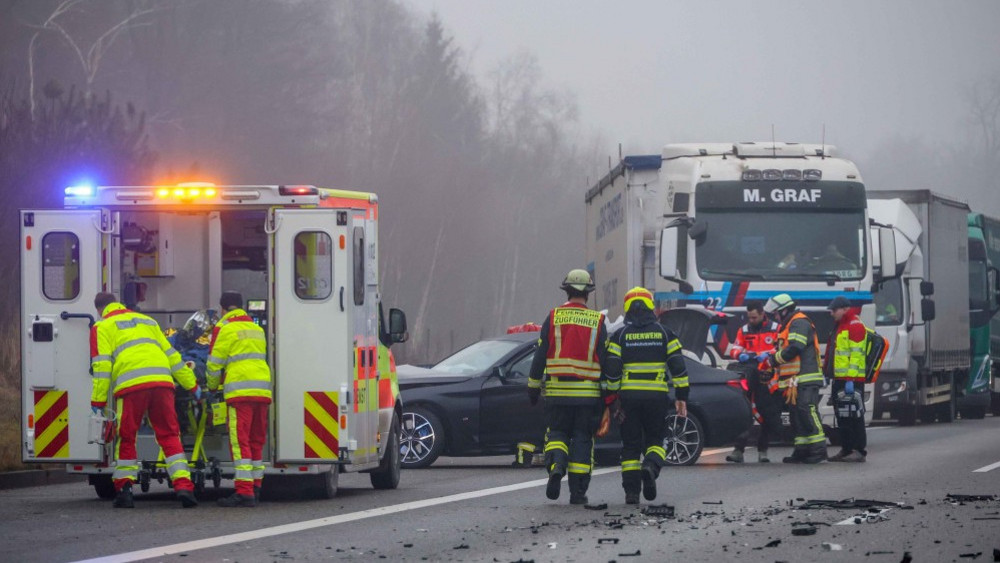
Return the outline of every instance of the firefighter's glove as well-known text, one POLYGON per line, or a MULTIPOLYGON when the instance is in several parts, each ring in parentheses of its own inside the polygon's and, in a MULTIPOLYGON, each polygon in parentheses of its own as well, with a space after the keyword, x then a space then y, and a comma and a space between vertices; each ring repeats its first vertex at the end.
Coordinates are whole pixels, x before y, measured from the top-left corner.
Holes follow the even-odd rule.
POLYGON ((92 406, 92 410, 93 414, 98 415, 100 415, 102 412, 102 408, 97 406, 92 406))
POLYGON ((854 392, 854 382, 852 381, 847 381, 845 385, 845 393, 848 394, 853 394, 854 392))
POLYGON ((528 395, 530 403, 533 406, 537 404, 541 393, 541 389, 537 388, 528 388, 528 395))
POLYGON ((756 356, 756 360, 759 362, 763 362, 768 361, 771 356, 771 352, 762 352, 756 356))
POLYGON ((744 352, 745 353, 740 353, 738 357, 738 361, 742 363, 745 363, 749 361, 751 357, 750 355, 744 352))
POLYGON ((614 420, 620 425, 624 422, 625 418, 625 412, 622 406, 620 397, 616 397, 614 402, 610 406, 611 414, 614 420))
POLYGON ((201 401, 202 395, 202 391, 200 387, 196 385, 196 386, 193 391, 193 394, 196 401, 201 401))

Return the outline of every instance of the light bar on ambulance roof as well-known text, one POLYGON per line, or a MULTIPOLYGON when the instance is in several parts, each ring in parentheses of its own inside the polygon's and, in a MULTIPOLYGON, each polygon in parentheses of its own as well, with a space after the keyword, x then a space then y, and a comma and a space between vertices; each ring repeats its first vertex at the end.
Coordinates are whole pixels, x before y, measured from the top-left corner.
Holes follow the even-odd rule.
POLYGON ((78 185, 74 186, 66 187, 64 191, 64 196, 77 197, 90 197, 94 195, 94 187, 89 185, 78 185))
POLYGON ((317 187, 309 185, 281 185, 279 188, 279 195, 288 196, 295 196, 318 195, 319 191, 317 187))

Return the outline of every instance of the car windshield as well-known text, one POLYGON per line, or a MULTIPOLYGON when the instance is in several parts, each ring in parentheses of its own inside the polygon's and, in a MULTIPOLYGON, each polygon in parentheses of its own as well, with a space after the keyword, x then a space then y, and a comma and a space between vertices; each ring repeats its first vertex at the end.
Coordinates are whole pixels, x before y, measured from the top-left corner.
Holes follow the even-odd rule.
POLYGON ((459 351, 438 363, 432 369, 439 372, 466 375, 480 373, 488 369, 509 353, 522 344, 521 342, 505 340, 484 340, 473 344, 459 351))
POLYGON ((831 280, 855 280, 863 278, 865 265, 864 215, 860 210, 842 211, 815 211, 791 213, 786 210, 725 210, 703 209, 698 211, 697 221, 706 223, 707 230, 697 243, 697 266, 699 275, 706 280, 724 280, 736 277, 766 280, 814 279, 831 280))

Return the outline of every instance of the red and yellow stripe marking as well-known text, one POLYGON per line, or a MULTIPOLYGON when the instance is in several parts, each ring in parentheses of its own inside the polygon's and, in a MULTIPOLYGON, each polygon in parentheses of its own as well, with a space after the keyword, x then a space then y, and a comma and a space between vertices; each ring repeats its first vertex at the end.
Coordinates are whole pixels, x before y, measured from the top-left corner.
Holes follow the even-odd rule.
POLYGON ((69 446, 68 419, 68 391, 34 391, 35 445, 36 458, 68 458, 70 453, 69 446))
POLYGON ((338 394, 333 392, 306 392, 304 399, 304 458, 337 459, 339 450, 338 394))

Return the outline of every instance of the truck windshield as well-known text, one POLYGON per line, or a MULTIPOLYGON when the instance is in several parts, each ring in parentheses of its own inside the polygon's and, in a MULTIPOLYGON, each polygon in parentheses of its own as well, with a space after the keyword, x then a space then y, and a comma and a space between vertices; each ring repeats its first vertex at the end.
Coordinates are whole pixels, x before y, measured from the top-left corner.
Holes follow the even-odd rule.
POLYGON ((866 266, 864 215, 861 210, 837 211, 813 211, 763 210, 724 210, 702 209, 697 212, 697 221, 707 223, 707 232, 697 241, 696 260, 700 278, 707 280, 729 280, 739 277, 768 280, 855 280, 863 278, 866 266))

